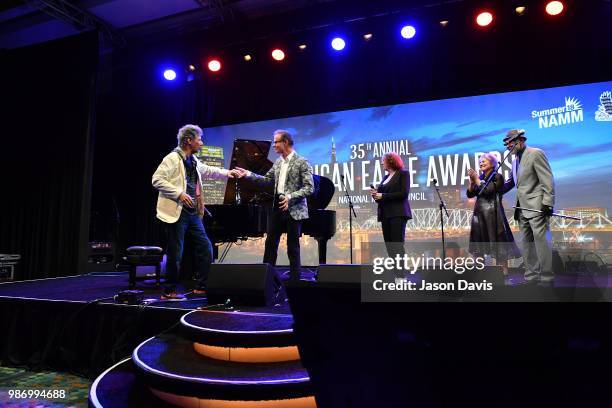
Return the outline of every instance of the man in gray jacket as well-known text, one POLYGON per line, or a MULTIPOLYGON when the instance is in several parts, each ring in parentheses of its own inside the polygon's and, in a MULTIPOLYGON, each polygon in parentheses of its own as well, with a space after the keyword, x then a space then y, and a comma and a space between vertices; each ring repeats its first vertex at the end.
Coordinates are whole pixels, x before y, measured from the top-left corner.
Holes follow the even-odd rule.
POLYGON ((512 170, 510 178, 505 182, 502 192, 505 193, 516 186, 517 190, 515 205, 524 209, 515 209, 514 216, 523 235, 523 255, 525 267, 525 281, 530 282, 535 282, 545 285, 552 285, 554 278, 552 267, 552 255, 550 225, 550 216, 552 215, 555 197, 554 188, 554 181, 550 165, 546 156, 542 150, 526 146, 525 130, 519 129, 514 129, 509 131, 504 139, 504 144, 511 152, 514 148, 515 156, 512 163, 512 170))
POLYGON ((284 229, 287 233, 287 252, 290 264, 290 276, 292 281, 299 280, 301 263, 299 238, 300 238, 302 221, 308 218, 308 211, 306 197, 312 194, 314 190, 314 185, 311 167, 305 158, 298 155, 293 146, 294 142, 290 133, 285 130, 275 130, 274 135, 274 149, 280 156, 269 171, 264 175, 258 175, 244 169, 236 168, 239 173, 238 177, 247 177, 261 184, 269 184, 274 186, 274 199, 272 212, 268 218, 267 233, 263 262, 275 265, 277 257, 279 242, 284 229))

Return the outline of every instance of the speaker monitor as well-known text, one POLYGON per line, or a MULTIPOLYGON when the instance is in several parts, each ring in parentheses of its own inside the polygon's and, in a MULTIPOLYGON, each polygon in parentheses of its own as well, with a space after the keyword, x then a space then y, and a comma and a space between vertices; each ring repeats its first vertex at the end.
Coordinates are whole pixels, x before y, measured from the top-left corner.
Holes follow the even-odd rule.
POLYGON ((207 296, 209 305, 221 304, 230 299, 233 304, 253 306, 270 306, 284 301, 285 297, 284 286, 273 268, 268 264, 212 264, 207 283, 207 296))
POLYGON ((114 243, 110 242, 93 241, 88 243, 87 262, 87 272, 115 272, 115 247, 114 243))
POLYGON ((372 270, 372 266, 367 264, 323 264, 319 266, 318 273, 318 282, 339 283, 361 283, 361 271, 365 268, 370 271, 372 270))
POLYGON ((553 257, 553 270, 555 274, 580 275, 594 275, 607 273, 608 268, 605 260, 606 255, 597 251, 581 248, 566 248, 558 250, 553 249, 552 253, 553 257))

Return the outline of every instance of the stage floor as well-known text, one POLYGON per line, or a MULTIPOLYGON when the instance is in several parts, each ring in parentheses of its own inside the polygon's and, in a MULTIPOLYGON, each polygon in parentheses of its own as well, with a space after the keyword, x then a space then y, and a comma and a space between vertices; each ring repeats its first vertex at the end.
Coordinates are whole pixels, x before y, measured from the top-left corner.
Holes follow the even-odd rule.
MULTIPOLYGON (((84 304, 96 301, 98 304, 139 308, 139 305, 125 305, 116 302, 113 298, 118 292, 128 289, 128 272, 96 272, 83 275, 33 280, 0 283, 0 300, 45 301, 84 304)), ((144 299, 147 304, 147 308, 157 308, 181 310, 194 310, 208 305, 206 296, 186 294, 186 300, 160 300, 163 284, 159 287, 155 286, 154 279, 138 282, 135 289, 144 291, 144 299)), ((275 307, 240 307, 241 311, 273 313, 289 313, 288 303, 283 305, 275 307)), ((190 292, 184 285, 179 284, 178 289, 183 293, 190 292)))
MULTIPOLYGON (((112 299, 120 291, 128 289, 128 272, 115 272, 113 273, 91 273, 83 275, 43 279, 12 282, 5 282, 0 284, 0 298, 17 300, 66 302, 71 303, 86 303, 98 300, 103 304, 119 304, 112 299)), ((152 302, 148 307, 159 307, 192 310, 206 305, 206 297, 200 296, 191 296, 184 301, 164 301, 160 299, 163 287, 156 287, 153 281, 137 283, 136 289, 144 291, 144 299, 152 302)))

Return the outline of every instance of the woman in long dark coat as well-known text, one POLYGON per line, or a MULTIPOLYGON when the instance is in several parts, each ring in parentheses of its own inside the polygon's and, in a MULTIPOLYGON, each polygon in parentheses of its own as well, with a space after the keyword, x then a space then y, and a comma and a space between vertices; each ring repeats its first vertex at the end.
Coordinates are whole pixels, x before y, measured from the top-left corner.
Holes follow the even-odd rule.
POLYGON ((501 199, 504 180, 500 174, 496 173, 490 183, 484 187, 492 172, 497 166, 497 158, 492 152, 481 156, 479 163, 480 175, 474 169, 469 169, 470 184, 467 191, 467 198, 478 197, 475 204, 471 224, 469 252, 476 256, 488 255, 496 259, 497 264, 502 266, 504 275, 508 275, 508 259, 520 257, 520 251, 516 245, 505 214, 501 199))

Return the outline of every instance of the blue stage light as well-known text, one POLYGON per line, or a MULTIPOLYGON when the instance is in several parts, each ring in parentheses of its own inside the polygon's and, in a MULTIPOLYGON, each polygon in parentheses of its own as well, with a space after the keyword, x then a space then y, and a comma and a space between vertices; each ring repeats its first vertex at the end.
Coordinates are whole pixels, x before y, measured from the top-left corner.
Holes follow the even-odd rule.
POLYGON ((414 37, 416 34, 416 28, 410 25, 405 25, 407 26, 402 27, 401 32, 400 32, 402 37, 406 39, 410 39, 414 37))
POLYGON ((171 81, 175 79, 176 79, 176 72, 172 69, 166 69, 163 74, 164 78, 167 80, 171 81))
POLYGON ((343 50, 345 48, 346 44, 344 40, 345 39, 339 38, 341 37, 336 37, 331 41, 331 45, 334 50, 339 51, 343 50))

